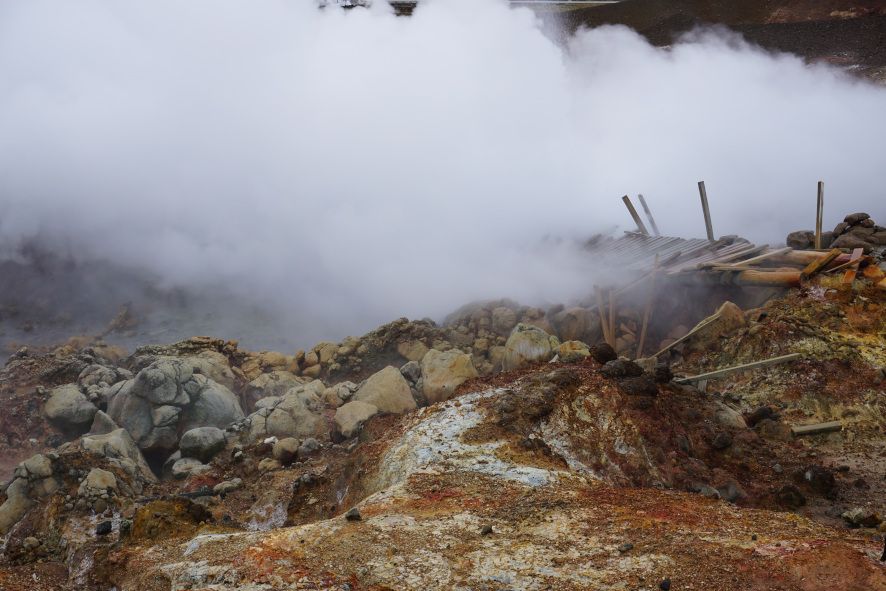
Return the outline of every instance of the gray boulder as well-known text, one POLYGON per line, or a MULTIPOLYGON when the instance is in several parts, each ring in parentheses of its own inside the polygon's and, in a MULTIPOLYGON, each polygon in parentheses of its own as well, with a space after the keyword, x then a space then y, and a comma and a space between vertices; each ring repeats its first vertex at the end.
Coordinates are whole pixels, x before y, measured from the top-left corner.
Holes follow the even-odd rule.
POLYGON ((471 356, 456 349, 443 352, 433 349, 426 354, 421 363, 421 374, 424 394, 427 400, 431 404, 445 400, 451 397, 458 386, 467 380, 479 376, 473 364, 471 356))
POLYGON ((136 480, 140 479, 147 482, 156 482, 156 478, 144 458, 136 443, 125 429, 120 428, 106 434, 84 436, 80 444, 85 451, 110 460, 111 464, 117 465, 136 480))
POLYGON ((224 428, 244 417, 236 396, 226 387, 194 371, 193 364, 183 360, 162 358, 140 371, 135 378, 112 388, 107 413, 113 421, 127 430, 141 449, 148 451, 171 451, 177 447, 180 436, 185 432, 198 427, 208 426, 224 428))
POLYGON ((197 459, 184 457, 178 460, 174 463, 171 470, 173 478, 180 480, 205 473, 210 470, 210 467, 204 464, 197 459))
POLYGON ((220 429, 216 427, 198 427, 185 432, 180 439, 179 446, 183 457, 197 459, 204 463, 209 461, 211 458, 225 447, 226 441, 224 432, 220 429))
POLYGON ((305 387, 299 387, 278 398, 263 399, 261 408, 248 417, 249 428, 247 437, 251 441, 258 441, 270 436, 281 438, 292 437, 299 439, 314 437, 323 440, 329 440, 329 430, 326 419, 322 414, 324 408, 322 400, 314 391, 305 387))
POLYGON ((52 390, 50 397, 45 406, 44 411, 48 419, 63 429, 75 432, 83 432, 89 427, 95 414, 99 410, 81 392, 77 384, 68 384, 56 388, 52 390))

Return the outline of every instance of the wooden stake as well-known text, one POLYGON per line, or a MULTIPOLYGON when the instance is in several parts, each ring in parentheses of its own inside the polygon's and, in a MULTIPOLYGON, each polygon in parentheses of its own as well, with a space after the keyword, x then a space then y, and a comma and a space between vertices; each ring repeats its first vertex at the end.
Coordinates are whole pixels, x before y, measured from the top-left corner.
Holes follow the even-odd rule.
POLYGON ((708 380, 724 376, 735 372, 780 364, 796 360, 802 357, 802 353, 793 353, 787 355, 730 367, 724 368, 694 376, 690 376, 673 380, 679 384, 683 384, 708 380))
POLYGON ((715 240, 712 225, 705 185, 704 181, 699 181, 698 185, 702 206, 708 241, 714 242, 715 240))
POLYGON ((601 329, 603 333, 604 340, 606 343, 611 345, 610 340, 611 342, 609 331, 609 323, 604 311, 604 302, 602 292, 599 286, 595 285, 594 288, 595 294, 597 301, 597 306, 601 323, 601 329))
POLYGON ((638 213, 627 195, 623 195, 622 199, 625 204, 639 231, 644 235, 648 236, 649 233, 638 213))
POLYGON ((823 211, 823 200, 824 196, 823 191, 824 186, 823 181, 819 181, 818 184, 817 203, 816 224, 814 247, 817 250, 822 249, 822 233, 823 211))
POLYGON ((718 312, 703 320, 685 335, 676 340, 653 355, 653 357, 657 357, 668 351, 677 345, 688 339, 713 322, 720 318, 720 313, 718 312))
POLYGON ((660 232, 643 195, 638 193, 638 198, 645 213, 649 221, 653 231, 655 237, 661 236, 660 232))
POLYGON ((656 255, 650 287, 649 293, 644 311, 640 336, 637 351, 635 358, 640 358, 643 350, 647 333, 648 324, 650 319, 655 292, 655 287, 656 279, 659 263, 659 256, 656 255))

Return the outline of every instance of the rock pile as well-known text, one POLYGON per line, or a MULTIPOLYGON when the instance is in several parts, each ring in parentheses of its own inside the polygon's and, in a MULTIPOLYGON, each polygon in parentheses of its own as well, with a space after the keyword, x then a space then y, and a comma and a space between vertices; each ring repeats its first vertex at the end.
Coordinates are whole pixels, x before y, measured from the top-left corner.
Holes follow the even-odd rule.
MULTIPOLYGON (((859 212, 850 214, 831 231, 822 232, 822 248, 844 248, 848 249, 861 248, 868 254, 877 248, 886 246, 886 227, 878 226, 868 213, 859 212)), ((797 249, 810 249, 814 247, 815 233, 809 230, 802 230, 789 233, 786 240, 787 246, 797 249)))

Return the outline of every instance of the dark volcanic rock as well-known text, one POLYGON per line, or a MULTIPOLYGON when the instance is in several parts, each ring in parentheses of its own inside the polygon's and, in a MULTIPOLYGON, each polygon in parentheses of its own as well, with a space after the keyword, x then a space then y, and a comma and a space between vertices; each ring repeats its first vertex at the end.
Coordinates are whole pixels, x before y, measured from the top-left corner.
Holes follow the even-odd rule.
POLYGON ((783 485, 776 493, 776 499, 779 504, 790 509, 796 509, 806 504, 806 498, 796 486, 790 485, 783 485))
POLYGON ((658 387, 654 381, 649 377, 645 375, 622 378, 618 380, 619 388, 625 393, 632 396, 642 396, 653 397, 658 395, 658 387))
POLYGON ((616 359, 606 363, 600 370, 601 374, 609 378, 635 377, 643 375, 643 371, 641 367, 632 361, 624 359, 616 359))
POLYGON ((861 212, 847 215, 844 219, 844 222, 850 225, 857 224, 862 221, 870 218, 869 214, 861 212))
POLYGON ((618 356, 614 349, 607 343, 599 343, 590 347, 589 348, 590 356, 599 363, 604 364, 610 361, 616 360, 618 356))

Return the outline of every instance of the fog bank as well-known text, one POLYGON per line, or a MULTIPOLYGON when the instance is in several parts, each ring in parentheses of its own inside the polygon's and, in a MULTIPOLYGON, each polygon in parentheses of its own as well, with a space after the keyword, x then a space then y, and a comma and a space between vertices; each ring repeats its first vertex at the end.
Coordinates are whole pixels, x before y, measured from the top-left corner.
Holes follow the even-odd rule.
POLYGON ((769 54, 721 31, 698 32, 668 49, 654 48, 631 30, 614 26, 578 33, 564 48, 546 37, 533 13, 498 0, 438 0, 419 6, 411 18, 397 18, 381 1, 371 10, 317 10, 310 1, 160 0, 31 0, 0 3, 0 257, 12 257, 25 239, 80 261, 107 261, 148 271, 164 286, 211 291, 219 286, 278 311, 303 344, 365 331, 396 316, 440 316, 469 299, 505 296, 528 302, 559 301, 585 294, 592 282, 592 269, 570 242, 598 231, 633 228, 619 198, 624 194, 644 193, 664 234, 704 236, 695 182, 705 179, 717 235, 738 234, 760 242, 781 242, 788 230, 814 226, 815 181, 826 180, 826 227, 851 210, 886 218, 881 182, 886 156, 886 91, 792 56, 769 54))

